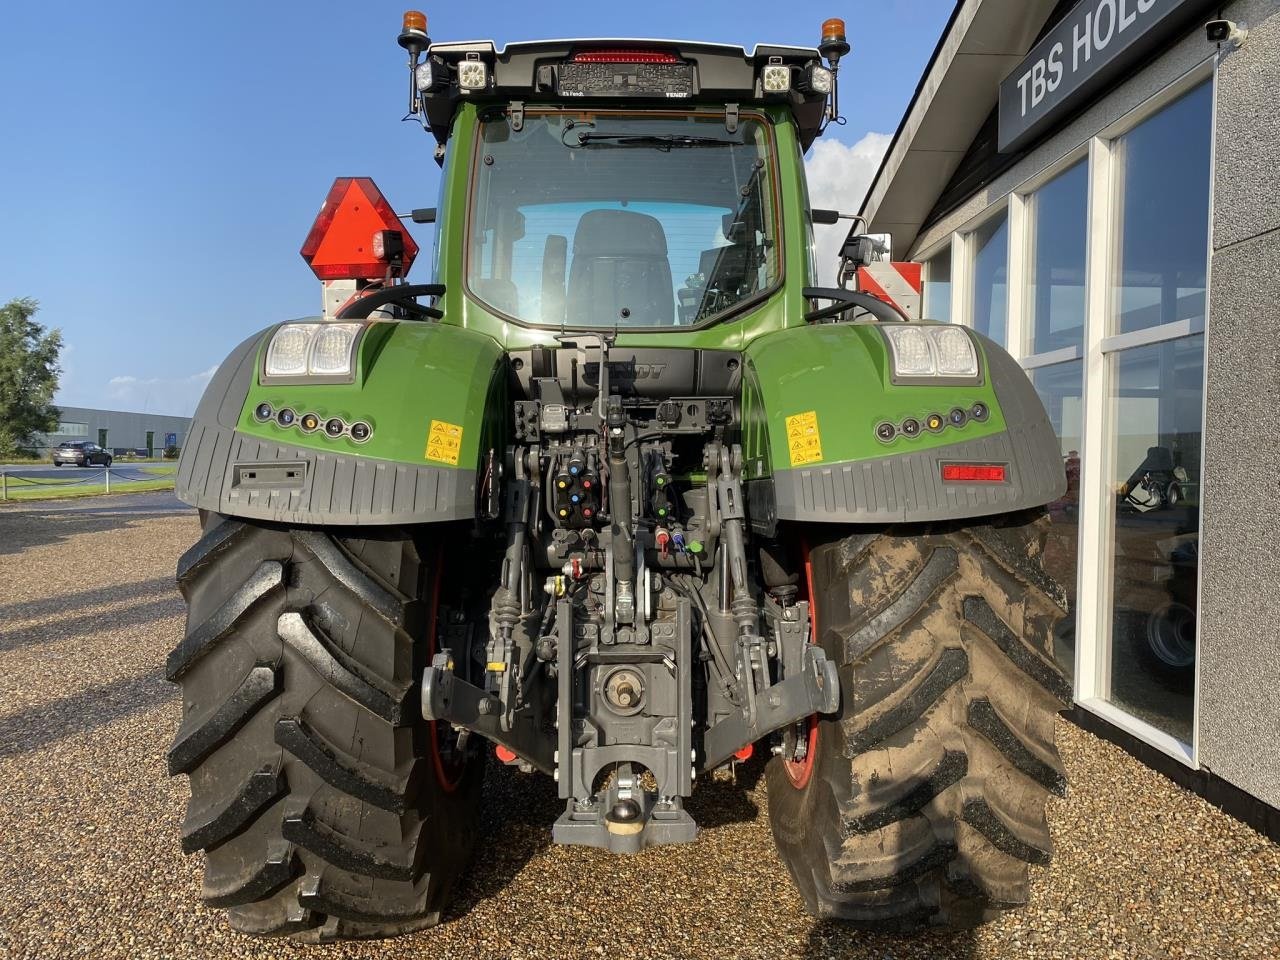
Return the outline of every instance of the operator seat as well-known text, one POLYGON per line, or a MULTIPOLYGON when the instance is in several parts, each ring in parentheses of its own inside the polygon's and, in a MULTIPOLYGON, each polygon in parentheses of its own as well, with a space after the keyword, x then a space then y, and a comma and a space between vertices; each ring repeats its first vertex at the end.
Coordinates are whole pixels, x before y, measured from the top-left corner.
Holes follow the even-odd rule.
POLYGON ((646 326, 669 325, 675 323, 674 294, 665 233, 659 221, 652 216, 625 210, 593 210, 583 215, 575 231, 567 297, 566 322, 578 326, 646 326))

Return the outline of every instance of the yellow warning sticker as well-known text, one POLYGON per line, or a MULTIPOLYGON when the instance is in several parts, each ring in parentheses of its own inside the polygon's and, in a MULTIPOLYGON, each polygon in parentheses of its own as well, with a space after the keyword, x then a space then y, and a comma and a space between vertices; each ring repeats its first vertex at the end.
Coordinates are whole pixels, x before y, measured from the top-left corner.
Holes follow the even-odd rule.
POLYGON ((822 461, 821 437, 816 412, 812 410, 786 417, 786 422, 790 461, 791 466, 803 465, 822 461))
POLYGON ((463 428, 459 425, 433 419, 431 421, 423 458, 455 466, 458 464, 463 428))

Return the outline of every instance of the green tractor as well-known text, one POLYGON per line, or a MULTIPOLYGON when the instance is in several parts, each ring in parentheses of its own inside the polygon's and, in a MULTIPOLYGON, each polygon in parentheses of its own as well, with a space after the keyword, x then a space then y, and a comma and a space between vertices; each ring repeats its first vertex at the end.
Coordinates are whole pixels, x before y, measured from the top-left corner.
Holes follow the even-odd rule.
MULTIPOLYGON (((404 278, 417 247, 369 180, 339 179, 302 252, 326 286, 324 316, 275 325, 238 345, 209 383, 181 455, 177 494, 201 513, 204 535, 178 563, 188 625, 166 668, 182 689, 183 720, 167 759, 191 780, 182 848, 205 853, 203 897, 242 931, 318 940, 395 935, 437 923, 472 855, 486 764, 500 761, 554 778, 564 805, 552 838, 620 853, 696 840, 685 799, 714 772, 766 751, 769 818, 778 849, 811 913, 882 929, 972 925, 1028 898, 1028 865, 1049 859, 1046 798, 1065 789, 1053 722, 1070 688, 1049 654, 1064 595, 1040 566, 1047 511, 1066 486, 1055 434, 1026 375, 1001 347, 963 326, 915 322, 864 291, 817 286, 812 224, 837 218, 808 205, 802 155, 837 115, 836 70, 849 48, 840 21, 828 21, 818 48, 624 40, 435 43, 412 12, 399 41, 409 53, 412 112, 432 136, 443 173, 439 206, 412 216, 437 225, 429 284, 404 278)), ((844 282, 873 244, 851 235, 839 270, 844 282)))

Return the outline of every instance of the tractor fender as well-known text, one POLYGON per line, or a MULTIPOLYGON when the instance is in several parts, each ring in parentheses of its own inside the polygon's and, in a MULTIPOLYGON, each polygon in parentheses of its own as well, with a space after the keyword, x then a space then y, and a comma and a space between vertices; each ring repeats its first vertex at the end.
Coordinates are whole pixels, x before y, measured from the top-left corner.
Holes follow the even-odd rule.
POLYGON ((350 382, 274 381, 263 374, 266 346, 279 324, 253 335, 236 347, 213 376, 198 406, 179 464, 175 490, 180 500, 195 507, 230 516, 299 524, 388 525, 470 519, 477 513, 477 481, 491 449, 503 450, 506 379, 502 349, 491 337, 461 328, 424 322, 379 320, 368 323, 356 348, 356 369, 350 382), (352 438, 349 426, 358 422, 370 425, 371 433, 362 443, 352 438), (324 425, 336 418, 349 428, 336 438, 327 434, 324 425), (293 412, 293 423, 284 426, 274 415, 286 408, 293 412), (305 415, 314 414, 321 426, 309 431, 302 429, 305 415), (273 413, 264 419, 255 412, 265 403, 273 413))
POLYGON ((965 380, 927 379, 895 382, 887 343, 878 323, 842 323, 792 328, 757 339, 747 348, 743 387, 744 478, 753 527, 771 535, 778 521, 872 523, 951 520, 994 515, 1046 504, 1062 496, 1067 485, 1059 440, 1028 377, 1010 355, 990 339, 963 327, 978 351, 979 375, 965 380), (1002 465, 1005 479, 1000 482, 957 482, 943 479, 944 464, 1002 465), (937 431, 926 426, 935 414, 945 421, 937 431))

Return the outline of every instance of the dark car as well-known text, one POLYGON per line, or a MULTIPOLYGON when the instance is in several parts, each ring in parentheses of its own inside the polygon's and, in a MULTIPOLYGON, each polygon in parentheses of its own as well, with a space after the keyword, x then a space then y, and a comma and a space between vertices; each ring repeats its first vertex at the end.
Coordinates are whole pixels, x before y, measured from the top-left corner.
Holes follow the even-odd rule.
POLYGON ((96 464, 107 466, 111 465, 113 458, 111 453, 103 448, 89 441, 69 441, 61 443, 53 452, 53 462, 56 467, 66 464, 81 466, 90 466, 96 464))

